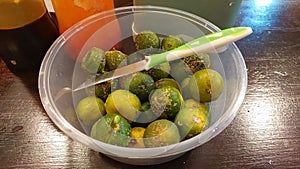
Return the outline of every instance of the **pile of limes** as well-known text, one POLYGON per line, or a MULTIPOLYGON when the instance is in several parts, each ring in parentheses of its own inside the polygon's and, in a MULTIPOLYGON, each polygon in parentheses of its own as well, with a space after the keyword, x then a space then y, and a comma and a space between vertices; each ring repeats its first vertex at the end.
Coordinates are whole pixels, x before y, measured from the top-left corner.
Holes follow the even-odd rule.
MULTIPOLYGON (((91 128, 91 137, 104 142, 120 146, 137 147, 141 148, 167 146, 195 136, 200 133, 208 126, 210 114, 209 108, 206 103, 216 100, 222 93, 224 86, 224 81, 221 75, 217 71, 210 69, 210 59, 209 55, 205 53, 197 54, 178 60, 159 65, 147 71, 139 72, 123 77, 102 83, 86 89, 87 96, 78 103, 76 110, 78 117, 82 124, 91 128)), ((127 65, 128 59, 128 55, 118 50, 104 51, 98 48, 92 48, 83 59, 81 65, 82 69, 90 74, 90 78, 98 74, 102 74, 107 71, 112 71, 121 66, 127 65)), ((137 55, 142 56, 174 49, 185 43, 179 36, 172 35, 168 36, 160 37, 155 33, 151 31, 144 31, 135 36, 134 41, 137 55)))

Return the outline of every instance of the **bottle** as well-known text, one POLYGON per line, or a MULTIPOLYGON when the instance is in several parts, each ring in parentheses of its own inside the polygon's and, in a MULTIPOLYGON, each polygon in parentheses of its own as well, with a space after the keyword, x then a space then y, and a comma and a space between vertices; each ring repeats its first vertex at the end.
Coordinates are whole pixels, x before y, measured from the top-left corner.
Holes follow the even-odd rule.
POLYGON ((80 21, 94 14, 95 14, 108 10, 114 9, 114 0, 52 0, 53 7, 55 11, 58 22, 58 25, 60 33, 61 34, 65 31, 70 27, 80 21))
MULTIPOLYGON (((65 33, 70 27, 83 20, 94 15, 96 15, 102 12, 109 11, 114 9, 114 0, 51 0, 56 16, 58 24, 60 34, 65 33)), ((110 32, 114 32, 114 34, 106 34, 101 38, 110 41, 118 41, 121 37, 121 30, 118 22, 116 16, 112 15, 104 19, 95 21, 95 23, 89 25, 81 29, 76 31, 76 36, 73 36, 71 42, 68 43, 66 48, 69 52, 70 57, 74 60, 80 60, 83 58, 79 55, 85 50, 83 49, 87 41, 91 36, 95 36, 100 29, 106 25, 116 25, 112 26, 110 32)), ((90 40, 89 45, 101 46, 103 50, 110 50, 111 46, 107 42, 99 41, 94 41, 93 44, 90 40)), ((118 43, 112 48, 117 49, 121 49, 121 42, 118 43)))
POLYGON ((0 56, 7 66, 12 72, 28 70, 39 70, 39 68, 46 52, 53 42, 59 35, 57 26, 51 17, 47 10, 43 0, 2 0, 0 3, 0 56))

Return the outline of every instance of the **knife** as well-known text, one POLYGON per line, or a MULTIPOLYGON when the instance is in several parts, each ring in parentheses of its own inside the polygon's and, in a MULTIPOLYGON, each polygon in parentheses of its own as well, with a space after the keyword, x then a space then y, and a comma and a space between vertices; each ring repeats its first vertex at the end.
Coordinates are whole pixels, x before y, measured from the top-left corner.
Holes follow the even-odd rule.
POLYGON ((73 88, 73 92, 78 91, 97 84, 110 80, 131 74, 137 72, 144 70, 148 70, 159 64, 163 63, 168 62, 192 55, 196 53, 202 52, 206 52, 210 50, 215 49, 230 43, 234 42, 243 38, 251 34, 253 30, 249 27, 233 27, 235 28, 230 28, 218 31, 201 37, 193 40, 187 43, 172 50, 158 54, 148 55, 150 56, 145 56, 144 60, 125 66, 118 68, 113 71, 102 74, 95 77, 95 81, 86 81, 74 89, 73 88))

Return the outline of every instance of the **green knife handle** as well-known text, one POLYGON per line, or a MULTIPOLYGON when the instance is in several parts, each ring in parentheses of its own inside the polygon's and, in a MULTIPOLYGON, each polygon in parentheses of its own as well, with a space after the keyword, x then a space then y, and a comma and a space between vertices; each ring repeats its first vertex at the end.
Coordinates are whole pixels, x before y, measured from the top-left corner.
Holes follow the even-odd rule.
POLYGON ((159 64, 179 59, 185 57, 190 56, 196 53, 202 52, 206 52, 209 50, 217 48, 241 39, 247 36, 252 33, 252 29, 249 27, 237 27, 233 28, 230 28, 209 34, 199 38, 193 40, 179 47, 169 51, 160 54, 156 54, 148 56, 145 57, 147 62, 145 69, 147 70, 159 64))

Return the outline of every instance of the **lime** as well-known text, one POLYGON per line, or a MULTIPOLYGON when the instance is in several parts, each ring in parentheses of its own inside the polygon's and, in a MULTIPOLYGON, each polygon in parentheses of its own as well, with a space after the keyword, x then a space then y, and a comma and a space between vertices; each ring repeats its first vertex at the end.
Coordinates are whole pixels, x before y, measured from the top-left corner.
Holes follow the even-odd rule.
POLYGON ((106 100, 108 96, 111 92, 111 89, 112 81, 107 81, 102 83, 101 83, 94 86, 89 87, 85 89, 87 95, 92 96, 96 95, 98 97, 104 101, 106 100))
POLYGON ((204 111, 199 110, 201 109, 195 108, 189 108, 187 107, 180 110, 177 115, 174 122, 178 127, 182 138, 190 138, 202 132, 207 125, 208 121, 204 111))
POLYGON ((139 98, 134 94, 127 90, 118 89, 118 90, 113 91, 108 97, 105 103, 106 112, 109 114, 119 114, 125 118, 130 121, 134 121, 138 118, 141 105, 139 98))
POLYGON ((146 147, 156 147, 165 146, 173 144, 180 142, 180 134, 178 129, 176 125, 172 122, 168 120, 164 119, 159 119, 161 120, 157 120, 149 124, 149 125, 146 129, 144 135, 144 143, 146 147))
POLYGON ((92 127, 91 132, 91 137, 100 141, 111 144, 121 146, 126 146, 128 145, 131 127, 127 120, 122 117, 122 116, 115 114, 107 114, 101 118, 97 121, 95 123, 92 127))
POLYGON ((204 53, 199 53, 201 54, 197 54, 190 56, 186 57, 183 59, 190 71, 194 73, 202 69, 204 69, 209 68, 210 64, 210 58, 208 54, 204 53))
POLYGON ((166 63, 163 63, 159 65, 157 65, 147 71, 148 74, 153 77, 154 81, 156 81, 160 79, 168 77, 170 72, 170 64, 168 62, 164 62, 166 63))
POLYGON ((77 115, 80 120, 84 125, 89 126, 93 125, 95 121, 96 121, 102 116, 105 114, 105 110, 104 103, 101 99, 94 96, 90 96, 83 98, 78 104, 76 110, 77 115))
POLYGON ((166 86, 170 86, 174 87, 179 90, 180 90, 180 88, 178 84, 174 79, 170 78, 163 78, 155 82, 155 84, 156 88, 160 88, 166 86))
POLYGON ((184 44, 183 43, 183 42, 181 38, 177 36, 170 35, 168 36, 164 38, 163 37, 161 48, 167 51, 174 49, 184 44))
POLYGON ((160 48, 160 40, 156 33, 153 32, 149 30, 147 30, 140 32, 135 38, 135 45, 137 50, 140 50, 150 48, 160 48))
POLYGON ((127 59, 127 55, 118 50, 113 50, 105 52, 105 57, 106 61, 105 70, 110 71, 117 69, 118 67, 125 66, 127 64, 126 57, 127 59))
POLYGON ((150 97, 150 103, 152 110, 155 115, 159 116, 159 115, 164 118, 174 118, 181 107, 183 102, 183 99, 181 94, 179 90, 174 87, 170 86, 167 86, 157 89, 154 90, 150 97))
POLYGON ((216 100, 221 94, 223 90, 224 86, 224 82, 223 78, 217 71, 210 69, 204 69, 197 71, 192 77, 189 84, 190 93, 194 99, 203 102, 208 102, 216 100))
POLYGON ((105 63, 105 53, 102 49, 93 47, 95 48, 91 48, 85 56, 84 56, 82 61, 81 64, 82 69, 90 73, 104 73, 105 63))
POLYGON ((128 90, 133 93, 137 95, 141 101, 147 101, 150 93, 155 87, 154 81, 152 77, 148 74, 140 72, 136 73, 135 73, 126 77, 123 85, 124 89, 128 90))
POLYGON ((209 107, 205 104, 197 101, 193 99, 189 99, 184 101, 183 107, 192 108, 196 108, 200 109, 200 111, 204 112, 209 119, 210 113, 209 107))

